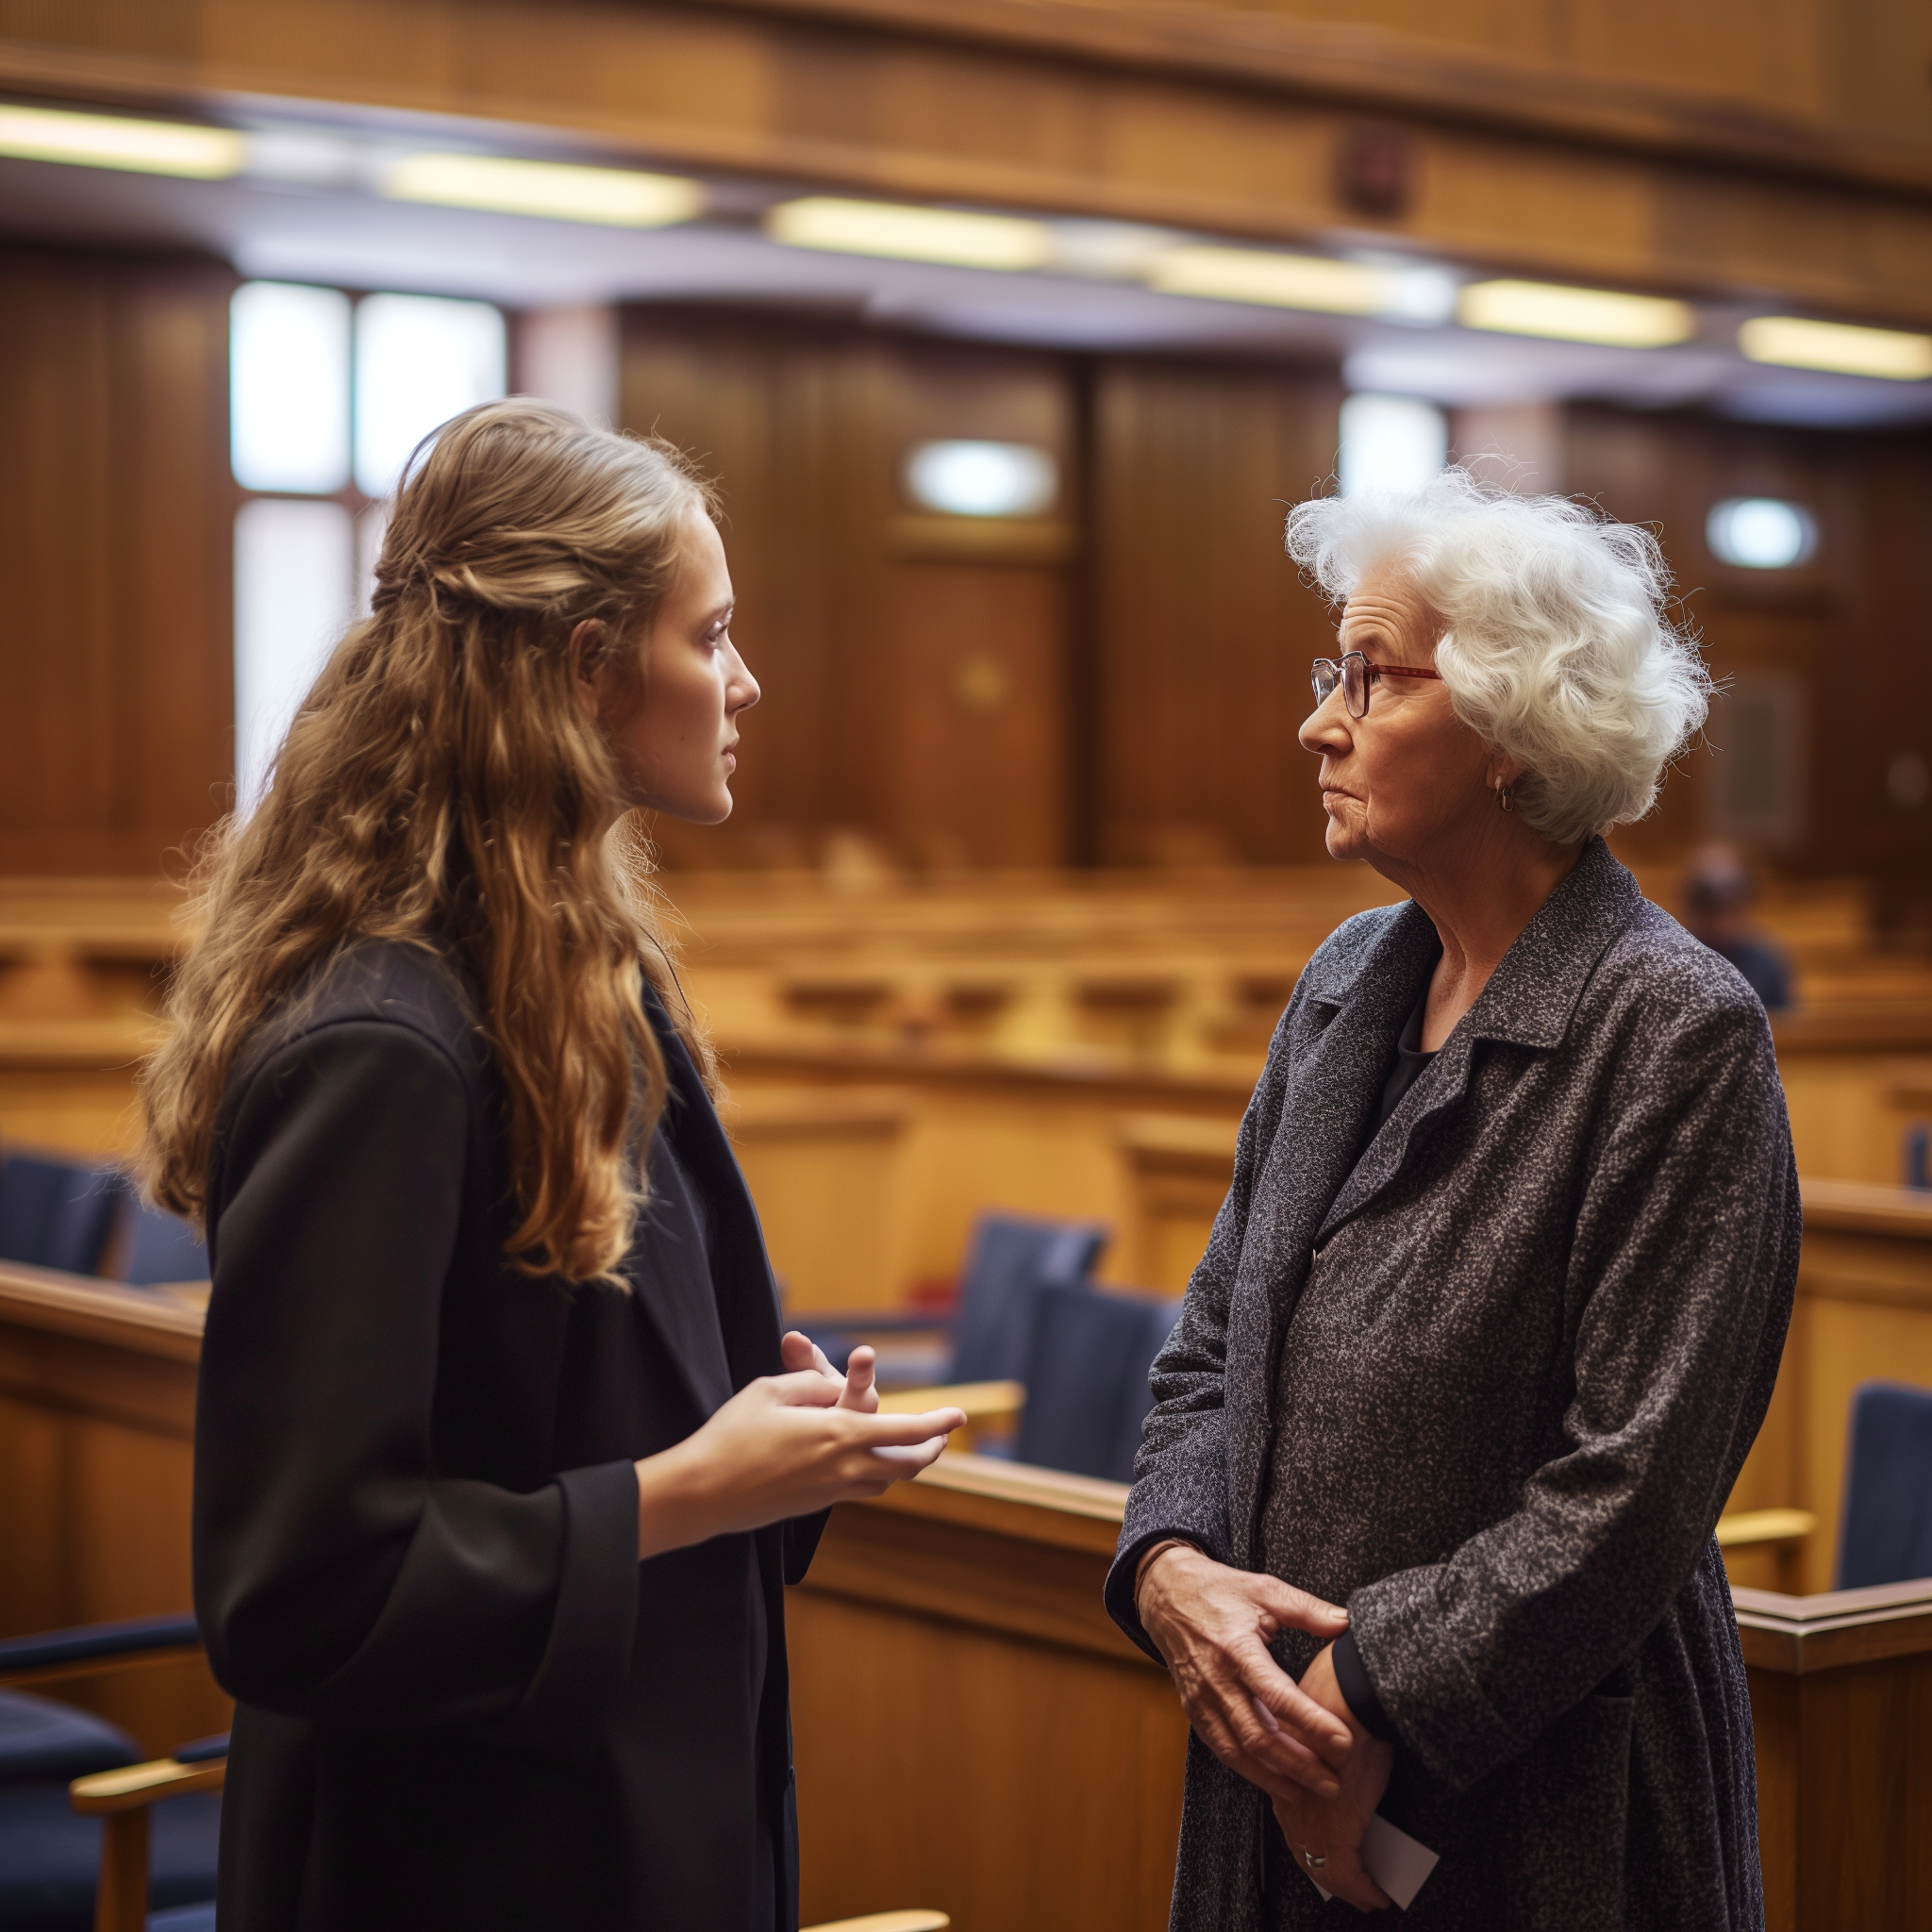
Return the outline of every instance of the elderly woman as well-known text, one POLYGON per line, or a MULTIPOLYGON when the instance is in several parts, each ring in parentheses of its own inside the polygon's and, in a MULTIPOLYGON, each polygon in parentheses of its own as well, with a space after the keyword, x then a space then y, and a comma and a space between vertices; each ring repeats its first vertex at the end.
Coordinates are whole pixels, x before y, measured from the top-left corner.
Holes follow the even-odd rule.
POLYGON ((1794 1290, 1801 1216, 1786 1112, 1763 1008, 1736 971, 1645 900, 1600 835, 1651 808, 1666 761, 1702 722, 1708 684, 1694 648, 1665 619, 1668 575, 1652 538, 1564 501, 1493 494, 1453 470, 1416 496, 1305 502, 1289 518, 1288 549, 1342 611, 1338 658, 1318 660, 1302 745, 1318 758, 1330 855, 1366 860, 1410 897, 1346 922, 1315 954, 1290 1001, 1241 1133, 1233 1184, 1163 1355, 1108 1602, 1126 1632, 1167 1663, 1192 1724, 1173 1926, 1228 1932, 1338 1924, 1391 1902, 1370 1873, 1390 1824, 1439 1855, 1404 1920, 1417 1928, 1760 1927, 1751 1711, 1729 1594, 1712 1528, 1769 1403, 1794 1290))

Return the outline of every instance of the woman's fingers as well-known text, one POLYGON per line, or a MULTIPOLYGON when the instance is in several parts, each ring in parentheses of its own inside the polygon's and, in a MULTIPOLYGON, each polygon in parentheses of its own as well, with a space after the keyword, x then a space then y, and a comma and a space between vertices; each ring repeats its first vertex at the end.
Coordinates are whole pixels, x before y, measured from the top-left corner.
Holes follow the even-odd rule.
POLYGON ((1276 1664, 1258 1641, 1252 1647, 1244 1646, 1234 1657, 1246 1688, 1270 1718, 1318 1752, 1331 1765, 1339 1770, 1349 1757, 1352 1741, 1347 1726, 1335 1715, 1307 1695, 1276 1664))
POLYGON ((1190 1718, 1206 1743, 1229 1769, 1272 1794, 1297 1788, 1325 1798, 1337 1795, 1341 1788, 1332 1770, 1289 1732, 1264 1724, 1244 1690, 1224 1695, 1216 1686, 1216 1693, 1189 1709, 1190 1718))
POLYGON ((852 1351, 846 1370, 844 1391, 840 1399, 840 1407, 866 1413, 876 1412, 878 1399, 874 1386, 876 1355, 870 1345, 860 1345, 852 1351))
POLYGON ((1325 1890, 1364 1912, 1389 1907, 1393 1903, 1368 1875, 1360 1863, 1358 1848, 1332 1847, 1324 1855, 1319 1847, 1313 1847, 1319 1856, 1325 1856, 1324 1864, 1309 1873, 1325 1890))
POLYGON ((1258 1574, 1255 1576, 1256 1598, 1260 1607, 1282 1627, 1296 1628, 1330 1641, 1340 1636, 1348 1626, 1347 1611, 1278 1578, 1258 1574))
POLYGON ((939 1447, 942 1448, 945 1436, 966 1425, 967 1418, 962 1410, 951 1407, 914 1414, 863 1414, 851 1416, 851 1423, 861 1427, 860 1439, 868 1447, 910 1446, 940 1438, 939 1447))

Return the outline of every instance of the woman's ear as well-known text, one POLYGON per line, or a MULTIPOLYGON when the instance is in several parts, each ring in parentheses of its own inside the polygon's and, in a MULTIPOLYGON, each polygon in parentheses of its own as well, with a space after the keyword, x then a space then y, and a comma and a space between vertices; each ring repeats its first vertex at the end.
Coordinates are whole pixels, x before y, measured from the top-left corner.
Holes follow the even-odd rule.
POLYGON ((575 625, 566 644, 566 662, 571 687, 585 721, 594 724, 602 709, 608 667, 608 629, 603 620, 584 620, 575 625))

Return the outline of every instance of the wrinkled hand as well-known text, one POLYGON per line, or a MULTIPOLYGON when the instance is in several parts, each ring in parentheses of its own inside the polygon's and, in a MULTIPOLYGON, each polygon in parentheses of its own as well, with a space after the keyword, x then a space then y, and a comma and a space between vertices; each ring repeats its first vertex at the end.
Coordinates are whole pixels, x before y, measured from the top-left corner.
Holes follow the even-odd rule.
POLYGON ((1136 1585, 1136 1603, 1142 1625, 1166 1662, 1194 1732, 1224 1764, 1276 1798, 1305 1791, 1340 1795, 1340 1774, 1351 1757, 1351 1728, 1341 1718, 1308 1696, 1277 1664, 1266 1646, 1282 1629, 1296 1628, 1332 1641, 1347 1626, 1345 1612, 1278 1579, 1221 1565, 1189 1545, 1158 1547, 1143 1563, 1136 1585))
POLYGON ((940 1456, 949 1432, 965 1424, 965 1414, 955 1407, 908 1415, 878 1415, 872 1349, 855 1349, 849 1374, 841 1377, 807 1338, 793 1334, 782 1344, 788 1373, 755 1379, 716 1411, 698 1431, 672 1448, 638 1461, 640 1558, 824 1509, 838 1502, 875 1497, 892 1483, 916 1474, 940 1456))
POLYGON ((1272 1794, 1274 1815, 1296 1863, 1328 1891, 1366 1912, 1392 1903, 1365 1873, 1360 1862, 1361 1840, 1386 1790, 1393 1764, 1392 1747, 1363 1730, 1349 1711, 1334 1674, 1331 1645, 1322 1651, 1301 1681, 1302 1691, 1349 1727, 1351 1745, 1336 1796, 1325 1799, 1301 1788, 1272 1794), (1310 1851, 1326 1862, 1311 1870, 1307 1861, 1310 1851))

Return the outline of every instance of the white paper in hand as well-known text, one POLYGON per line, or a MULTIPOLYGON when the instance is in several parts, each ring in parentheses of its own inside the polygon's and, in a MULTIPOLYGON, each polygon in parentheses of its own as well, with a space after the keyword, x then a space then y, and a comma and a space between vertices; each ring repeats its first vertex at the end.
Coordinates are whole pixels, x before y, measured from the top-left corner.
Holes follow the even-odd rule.
MULTIPOLYGON (((1361 1846, 1361 1863, 1368 1876, 1400 1907, 1407 1910, 1439 1860, 1439 1855, 1377 1814, 1369 1822, 1361 1846)), ((1310 1872, 1309 1876, 1325 1902, 1333 1896, 1310 1872)))

